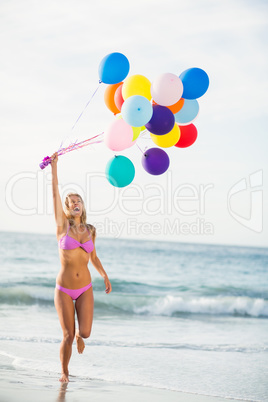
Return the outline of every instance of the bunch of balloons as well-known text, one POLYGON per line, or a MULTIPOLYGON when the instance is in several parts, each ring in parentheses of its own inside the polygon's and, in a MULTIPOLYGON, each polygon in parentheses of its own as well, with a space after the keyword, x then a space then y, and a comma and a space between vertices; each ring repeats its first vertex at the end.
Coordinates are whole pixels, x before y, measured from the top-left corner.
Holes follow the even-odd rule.
MULTIPOLYGON (((181 73, 180 76, 170 73, 161 74, 152 83, 145 76, 137 74, 127 77, 130 67, 128 59, 121 53, 112 53, 103 58, 99 66, 99 75, 100 81, 108 85, 105 91, 104 98, 105 104, 116 117, 104 132, 104 142, 109 149, 116 152, 122 151, 132 146, 136 143, 140 133, 146 130, 150 133, 151 139, 159 147, 152 147, 144 152, 142 158, 142 166, 151 175, 162 175, 169 167, 169 156, 163 148, 176 147, 181 148, 190 147, 197 139, 197 129, 192 122, 197 116, 199 112, 199 105, 197 99, 207 91, 209 84, 208 74, 200 68, 190 68, 181 73)), ((117 187, 124 187, 131 183, 135 175, 135 168, 130 159, 121 155, 116 155, 108 163, 106 167, 106 177, 111 184, 117 187)))

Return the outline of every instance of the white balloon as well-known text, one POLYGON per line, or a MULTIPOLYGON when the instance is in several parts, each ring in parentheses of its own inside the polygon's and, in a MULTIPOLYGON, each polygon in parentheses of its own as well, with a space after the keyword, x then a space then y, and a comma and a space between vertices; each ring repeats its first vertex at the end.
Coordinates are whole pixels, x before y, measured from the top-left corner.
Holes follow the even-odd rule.
POLYGON ((158 104, 164 106, 170 106, 178 102, 182 95, 183 91, 183 86, 182 82, 180 78, 174 74, 170 73, 166 73, 159 76, 152 82, 151 89, 151 94, 154 101, 158 104))

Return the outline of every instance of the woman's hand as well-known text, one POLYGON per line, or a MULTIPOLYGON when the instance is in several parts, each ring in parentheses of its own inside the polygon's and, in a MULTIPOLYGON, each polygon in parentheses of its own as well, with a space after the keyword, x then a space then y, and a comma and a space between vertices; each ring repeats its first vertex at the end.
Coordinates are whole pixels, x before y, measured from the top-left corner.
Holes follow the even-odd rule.
POLYGON ((105 291, 107 295, 108 294, 112 291, 112 287, 110 282, 107 276, 104 278, 105 287, 106 287, 105 291))
POLYGON ((51 158, 51 162, 50 162, 52 167, 57 165, 58 159, 58 155, 56 151, 50 158, 51 158))

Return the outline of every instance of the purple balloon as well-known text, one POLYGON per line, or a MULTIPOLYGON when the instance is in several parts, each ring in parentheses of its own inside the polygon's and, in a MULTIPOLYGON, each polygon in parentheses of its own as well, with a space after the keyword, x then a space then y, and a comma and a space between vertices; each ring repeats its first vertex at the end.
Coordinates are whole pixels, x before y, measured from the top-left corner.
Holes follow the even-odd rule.
POLYGON ((168 168, 170 163, 168 154, 163 150, 159 148, 151 148, 147 150, 146 150, 143 156, 142 157, 142 163, 143 167, 149 174, 156 175, 160 175, 164 173, 168 168))
POLYGON ((153 114, 151 120, 146 124, 145 125, 146 129, 150 132, 157 135, 162 135, 166 134, 172 130, 174 126, 175 122, 174 114, 171 111, 171 110, 164 106, 158 105, 153 105, 153 114))

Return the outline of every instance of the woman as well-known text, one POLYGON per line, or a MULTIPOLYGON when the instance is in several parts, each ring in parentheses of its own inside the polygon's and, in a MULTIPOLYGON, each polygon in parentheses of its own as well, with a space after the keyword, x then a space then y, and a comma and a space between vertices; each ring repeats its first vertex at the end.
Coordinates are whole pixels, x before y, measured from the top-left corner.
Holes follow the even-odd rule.
POLYGON ((77 194, 68 194, 65 200, 65 213, 63 209, 58 188, 57 168, 58 156, 56 152, 51 156, 53 198, 55 218, 57 229, 57 238, 59 245, 61 268, 56 280, 55 299, 54 297, 55 305, 59 318, 63 333, 63 338, 60 348, 60 357, 62 370, 60 382, 69 382, 69 376, 68 365, 71 357, 73 340, 75 336, 78 353, 82 353, 85 347, 83 338, 87 338, 90 336, 93 318, 94 302, 91 277, 88 267, 89 260, 104 279, 107 295, 112 289, 111 284, 105 271, 96 253, 95 243, 96 233, 95 228, 91 225, 86 225, 86 212, 82 198, 77 194), (75 331, 75 310, 76 310, 78 322, 78 327, 75 331))

